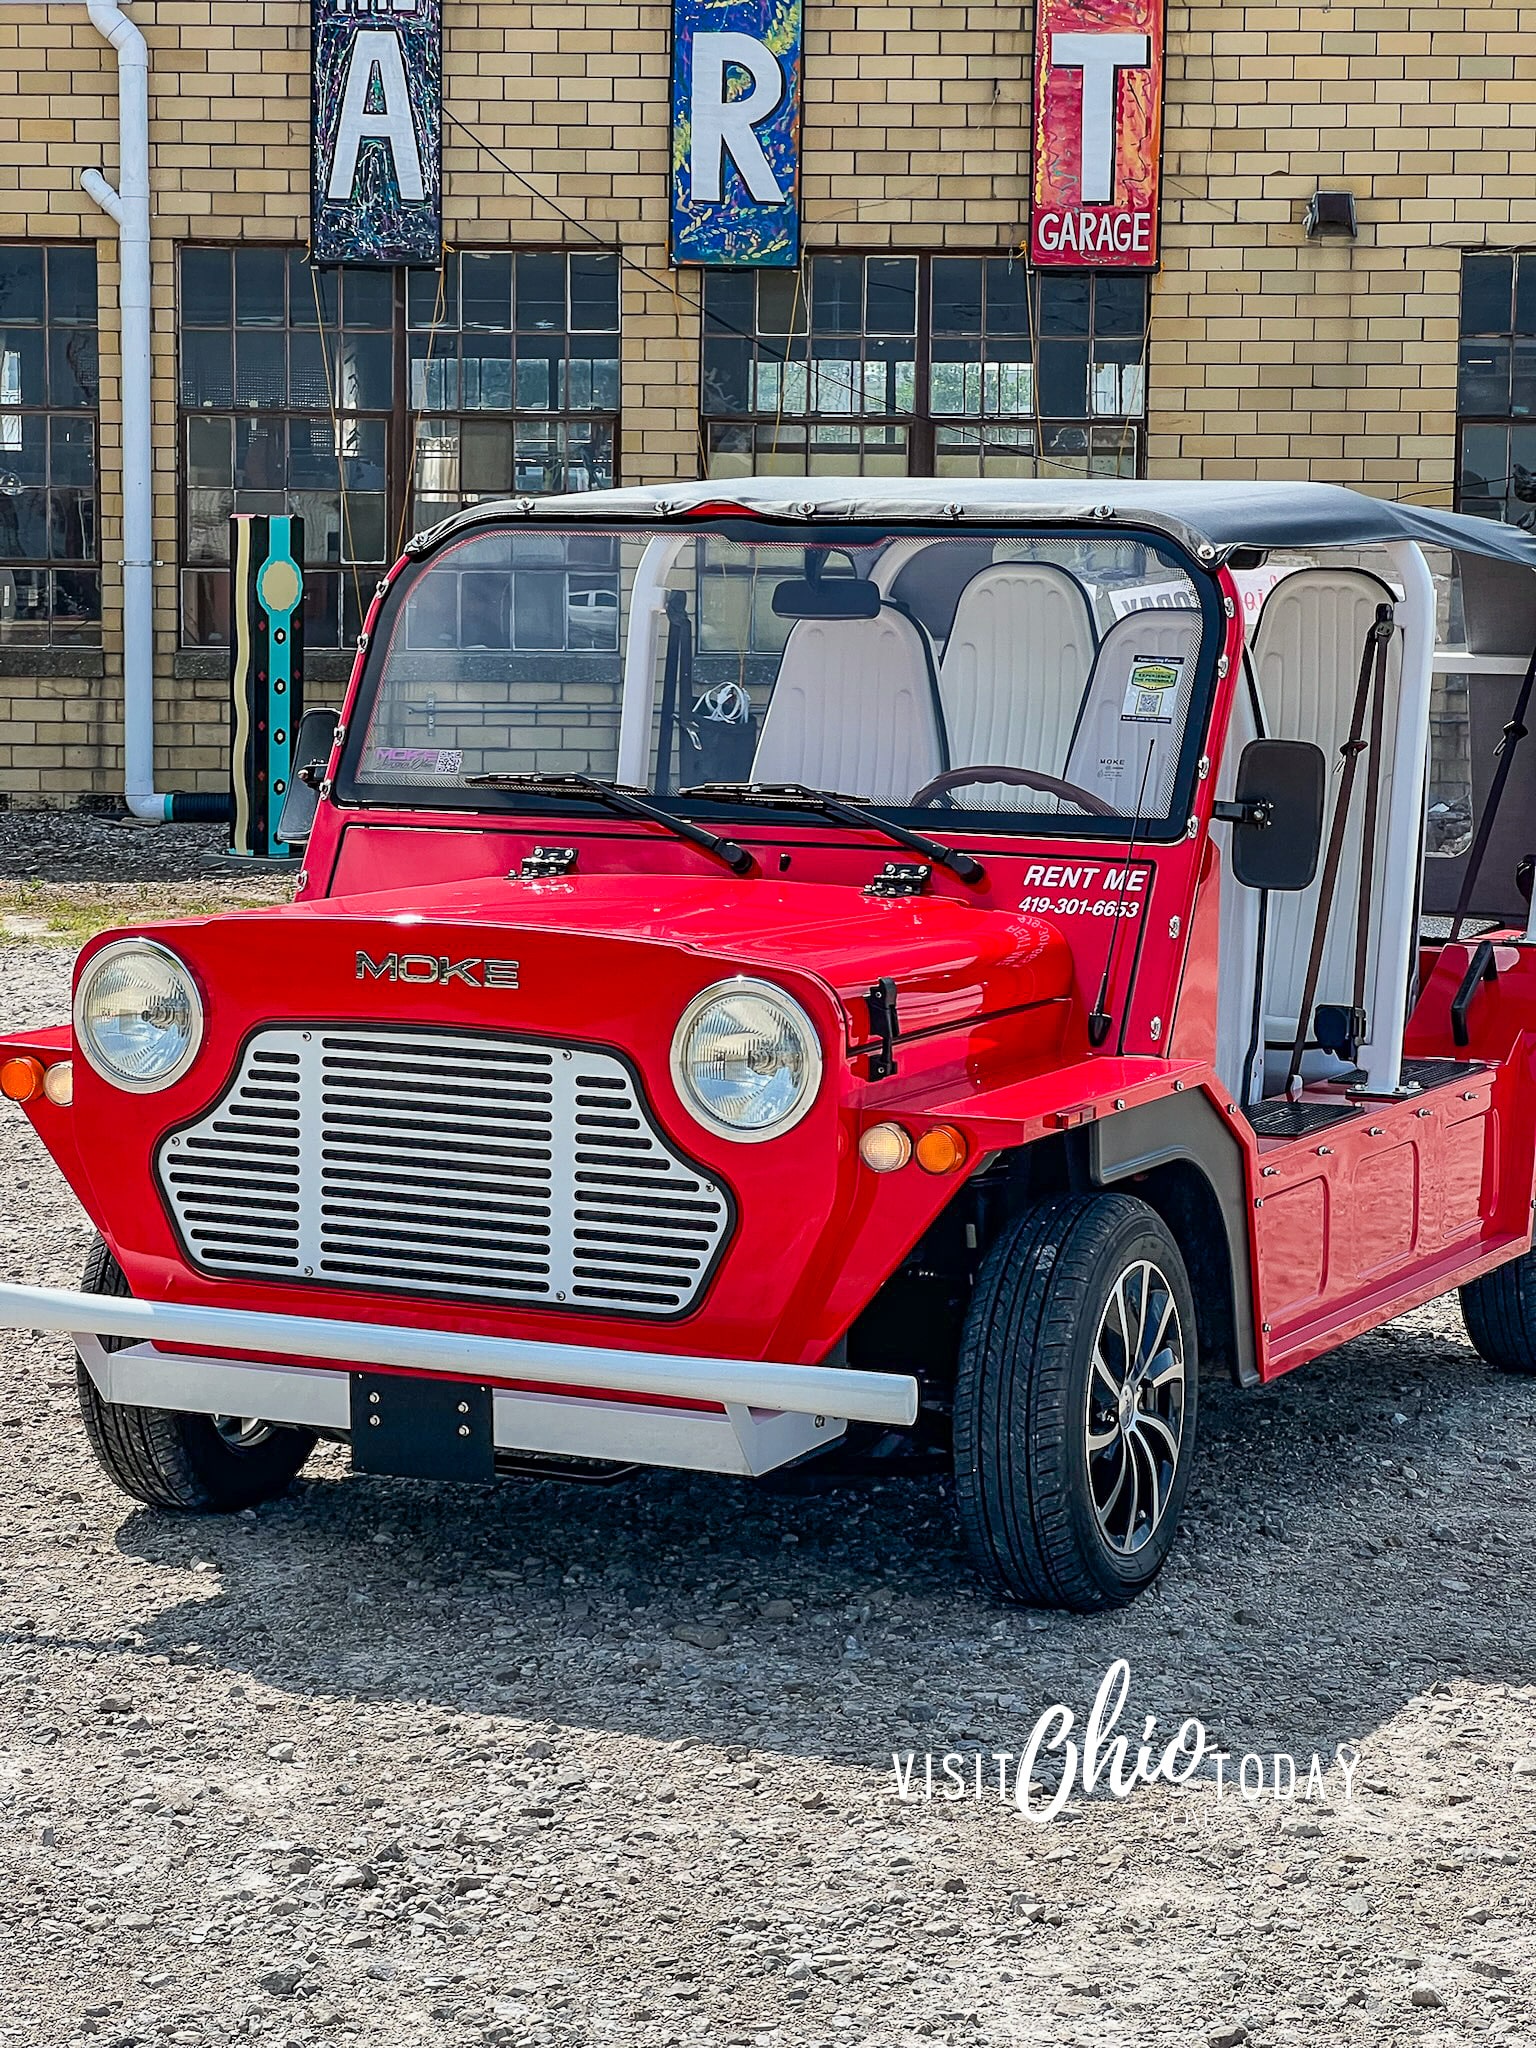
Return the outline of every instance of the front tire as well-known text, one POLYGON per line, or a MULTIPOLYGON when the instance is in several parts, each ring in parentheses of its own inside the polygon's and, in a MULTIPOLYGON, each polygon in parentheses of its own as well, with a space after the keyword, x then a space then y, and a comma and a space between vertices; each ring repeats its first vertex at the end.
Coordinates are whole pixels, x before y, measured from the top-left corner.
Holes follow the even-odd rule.
POLYGON ((1124 1606, 1154 1579, 1172 1547, 1189 1475, 1195 1433, 1198 1363, 1194 1304, 1180 1250, 1155 1210, 1124 1194, 1052 1197, 1035 1204, 1005 1232, 982 1268, 966 1327, 957 1377, 954 1416, 954 1475, 960 1523, 979 1568, 997 1592, 1026 1604, 1089 1613, 1124 1606))
POLYGON ((1527 1252, 1459 1288, 1460 1303, 1469 1339, 1481 1357, 1504 1373, 1526 1376, 1536 1374, 1536 1253, 1527 1252))
MULTIPOLYGON (((83 1362, 77 1362, 77 1391, 87 1439, 96 1458, 112 1481, 130 1497, 155 1507, 196 1512, 230 1512, 280 1496, 312 1453, 318 1439, 309 1431, 261 1423, 254 1418, 214 1417, 109 1402, 102 1397, 83 1362)), ((125 1276, 105 1243, 98 1237, 88 1258, 81 1285, 85 1292, 126 1298, 130 1292, 125 1276)), ((107 1349, 120 1348, 121 1339, 102 1339, 107 1349)))

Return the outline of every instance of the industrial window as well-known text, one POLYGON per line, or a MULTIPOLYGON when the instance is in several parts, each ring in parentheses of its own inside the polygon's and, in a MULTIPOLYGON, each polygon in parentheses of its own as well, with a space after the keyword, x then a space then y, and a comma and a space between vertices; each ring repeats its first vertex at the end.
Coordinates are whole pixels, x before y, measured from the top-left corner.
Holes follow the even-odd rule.
POLYGON ((450 254, 442 271, 413 271, 408 280, 410 409, 416 417, 413 527, 425 527, 465 503, 498 497, 606 487, 612 483, 619 394, 619 286, 617 258, 603 253, 530 252, 450 254))
POLYGON ((302 514, 306 560, 304 619, 307 646, 328 649, 352 643, 390 552, 390 439, 396 399, 394 278, 383 270, 313 270, 298 250, 251 245, 237 249, 183 248, 180 260, 181 397, 185 492, 182 514, 182 629, 187 645, 228 645, 228 521, 232 512, 302 514))
POLYGON ((797 271, 704 273, 702 435, 710 475, 835 473, 1046 476, 1135 475, 1142 465, 1148 285, 1141 275, 1033 273, 1015 256, 817 255, 797 271))
POLYGON ((1458 507, 1466 512, 1536 528, 1536 252, 1469 255, 1463 260, 1458 391, 1458 507))
MULTIPOLYGON (((305 518, 305 634, 309 648, 353 646, 379 577, 411 533, 473 500, 595 486, 613 481, 618 399, 618 261, 602 252, 453 253, 439 270, 320 270, 291 248, 183 248, 180 261, 181 402, 185 485, 182 512, 182 640, 189 647, 228 644, 228 519, 232 512, 296 512, 305 518)), ((573 645, 584 641, 586 593, 577 591, 566 609, 573 645)))
POLYGON ((101 644, 101 607, 97 505, 98 354, 96 253, 93 245, 2 245, 0 249, 0 644, 73 646, 101 644))

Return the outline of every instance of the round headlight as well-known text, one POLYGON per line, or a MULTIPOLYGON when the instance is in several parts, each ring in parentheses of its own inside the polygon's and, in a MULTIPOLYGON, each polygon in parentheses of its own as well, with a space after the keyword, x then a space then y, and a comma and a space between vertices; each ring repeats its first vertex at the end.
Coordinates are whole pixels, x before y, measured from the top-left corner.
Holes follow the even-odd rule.
POLYGON ((685 1106, 702 1124, 732 1139, 751 1142, 779 1135, 799 1121, 813 1103, 821 1077, 822 1057, 815 1029, 801 1006, 772 984, 743 979, 715 985, 698 996, 685 1011, 674 1036, 671 1059, 673 1076, 685 1106))
POLYGON ((169 1086, 189 1067, 201 1043, 204 1025, 202 1004, 190 974, 172 952, 150 940, 129 939, 109 944, 93 959, 80 980, 73 1005, 76 1046, 95 1072, 113 1085, 134 1092, 152 1092, 169 1086))

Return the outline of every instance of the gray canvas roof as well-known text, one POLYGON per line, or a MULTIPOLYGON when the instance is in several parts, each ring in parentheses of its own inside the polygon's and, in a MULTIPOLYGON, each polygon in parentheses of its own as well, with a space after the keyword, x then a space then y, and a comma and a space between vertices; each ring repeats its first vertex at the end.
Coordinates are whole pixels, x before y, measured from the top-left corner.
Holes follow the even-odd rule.
POLYGON ((1536 538, 1519 527, 1369 496, 1335 485, 1285 482, 1134 481, 1103 478, 1071 483, 1022 480, 817 478, 750 478, 652 485, 482 504, 455 515, 411 544, 414 553, 487 521, 524 518, 601 524, 616 521, 652 524, 686 518, 698 507, 728 504, 765 517, 803 522, 946 523, 1034 522, 1138 525, 1163 532, 1209 561, 1237 548, 1366 547, 1405 540, 1536 569, 1536 538))

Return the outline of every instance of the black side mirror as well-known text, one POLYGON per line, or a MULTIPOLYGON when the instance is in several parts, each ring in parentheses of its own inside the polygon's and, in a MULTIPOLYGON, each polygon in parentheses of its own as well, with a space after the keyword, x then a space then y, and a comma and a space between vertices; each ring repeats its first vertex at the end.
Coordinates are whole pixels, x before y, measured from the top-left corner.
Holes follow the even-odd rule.
POLYGON ((1322 750, 1309 741, 1255 740, 1245 746, 1239 760, 1235 801, 1216 803, 1212 815, 1233 823, 1231 857, 1234 876, 1243 885, 1262 890, 1292 892, 1307 889, 1316 875, 1322 841, 1328 763, 1322 750))
POLYGON ((340 712, 335 708, 318 707, 303 713, 292 755, 293 772, 278 823, 278 839, 288 845, 306 844, 319 803, 319 785, 331 753, 340 712))

